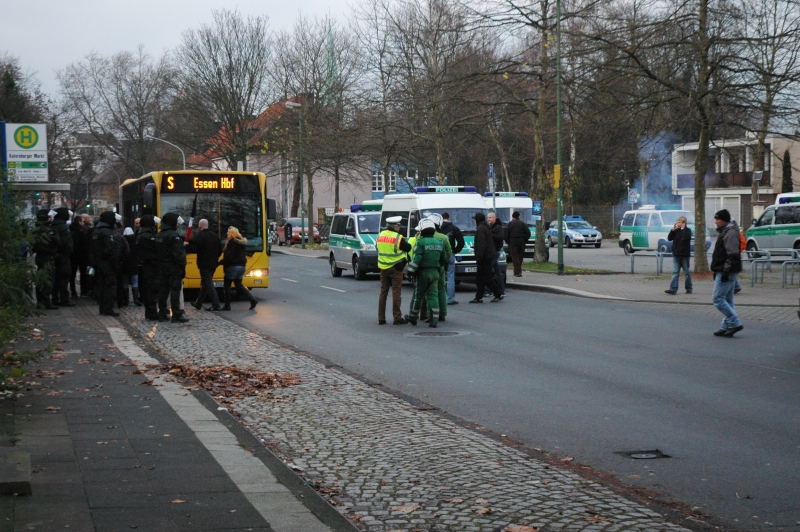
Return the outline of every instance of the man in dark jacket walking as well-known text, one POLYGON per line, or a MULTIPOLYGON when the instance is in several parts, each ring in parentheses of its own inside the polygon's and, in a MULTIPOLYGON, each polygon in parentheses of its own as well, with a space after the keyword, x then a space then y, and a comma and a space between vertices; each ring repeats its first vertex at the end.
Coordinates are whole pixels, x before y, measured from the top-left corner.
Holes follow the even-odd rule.
POLYGON ((459 304, 455 297, 455 268, 456 256, 464 247, 465 243, 463 235, 460 229, 454 224, 450 222, 449 213, 445 212, 441 215, 443 220, 440 231, 444 235, 448 237, 451 246, 452 252, 446 267, 446 293, 447 305, 459 304))
POLYGON ((169 299, 172 312, 172 323, 184 323, 188 321, 180 308, 180 293, 182 289, 182 281, 185 275, 186 255, 183 240, 177 232, 180 218, 176 213, 168 212, 161 218, 161 229, 156 238, 156 245, 158 252, 160 271, 159 283, 158 312, 159 321, 167 321, 168 317, 167 310, 167 300, 169 299))
POLYGON ((685 278, 685 289, 687 294, 692 294, 692 282, 690 270, 690 262, 692 231, 687 226, 687 220, 685 216, 680 216, 669 233, 668 240, 673 242, 672 246, 673 264, 673 270, 670 288, 664 292, 672 295, 676 294, 678 289, 680 271, 683 270, 685 278))
POLYGON ((477 278, 476 297, 469 303, 482 303, 486 287, 490 289, 494 296, 491 302, 498 302, 502 300, 503 296, 494 278, 492 270, 492 261, 496 254, 490 226, 486 223, 486 218, 483 213, 479 212, 472 216, 476 224, 476 233, 474 243, 474 250, 477 268, 477 278))
POLYGON ((38 302, 48 310, 59 310, 58 306, 53 304, 51 300, 52 291, 55 284, 55 258, 59 245, 58 235, 51 225, 51 217, 46 210, 40 210, 37 214, 37 221, 36 228, 33 233, 33 243, 32 250, 35 254, 35 263, 38 270, 45 272, 46 277, 36 288, 38 302))
POLYGON ((213 275, 218 266, 219 258, 222 253, 222 247, 220 239, 215 233, 209 230, 209 224, 207 219, 202 219, 198 222, 199 234, 192 239, 187 249, 187 253, 197 253, 196 263, 200 273, 201 283, 201 289, 198 298, 192 304, 197 310, 201 309, 207 294, 211 297, 212 306, 205 310, 214 311, 220 311, 219 299, 213 283, 213 275))
POLYGON ((140 263, 139 268, 140 275, 139 282, 141 300, 145 308, 145 319, 152 321, 158 320, 157 302, 159 291, 159 276, 160 272, 158 254, 156 243, 156 224, 161 221, 152 215, 141 216, 139 233, 137 235, 137 250, 140 263))
POLYGON ((69 282, 72 271, 71 258, 74 247, 72 235, 66 222, 70 219, 70 211, 65 207, 61 207, 55 210, 56 214, 52 223, 52 227, 58 235, 60 241, 58 250, 55 256, 55 284, 52 296, 54 305, 67 307, 76 305, 69 301, 69 282))
POLYGON ((499 262, 500 253, 504 250, 504 231, 501 220, 497 217, 495 213, 488 213, 487 222, 491 230, 493 243, 495 250, 495 256, 492 261, 492 271, 496 282, 499 287, 502 294, 505 295, 505 284, 499 262))
POLYGON ((742 268, 741 263, 739 228, 736 222, 732 220, 728 210, 723 209, 714 214, 715 222, 719 235, 716 242, 712 257, 711 269, 715 277, 713 296, 713 302, 716 307, 724 316, 719 330, 713 332, 715 336, 731 337, 737 332, 744 328, 736 313, 734 305, 734 290, 737 277, 742 268))
POLYGON ((120 249, 113 234, 115 222, 115 214, 111 211, 106 211, 101 214, 92 234, 91 248, 95 271, 95 282, 93 287, 99 303, 99 311, 101 315, 120 316, 113 309, 117 293, 117 274, 119 267, 120 249))
POLYGON ((526 245, 529 240, 531 235, 530 228, 525 223, 520 220, 520 214, 517 210, 512 213, 512 220, 507 224, 508 241, 509 249, 512 259, 513 264, 514 276, 518 277, 522 276, 521 269, 526 245))

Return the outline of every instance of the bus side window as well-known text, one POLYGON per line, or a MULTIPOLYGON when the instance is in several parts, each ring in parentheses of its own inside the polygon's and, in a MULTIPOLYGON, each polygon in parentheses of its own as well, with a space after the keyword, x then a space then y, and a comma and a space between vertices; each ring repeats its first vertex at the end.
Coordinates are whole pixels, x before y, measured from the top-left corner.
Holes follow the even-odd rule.
POLYGON ((641 227, 647 226, 650 214, 641 213, 637 213, 635 219, 634 226, 641 227))

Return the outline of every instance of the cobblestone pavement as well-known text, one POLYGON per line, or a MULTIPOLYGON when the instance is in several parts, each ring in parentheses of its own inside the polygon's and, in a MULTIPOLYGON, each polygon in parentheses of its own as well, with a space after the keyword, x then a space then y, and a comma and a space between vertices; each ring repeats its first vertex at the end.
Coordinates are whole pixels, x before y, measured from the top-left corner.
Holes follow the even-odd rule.
POLYGON ((233 403, 251 430, 363 531, 498 531, 510 524, 536 527, 542 530, 683 530, 646 507, 623 498, 603 486, 529 456, 513 448, 424 410, 298 353, 278 345, 208 312, 192 313, 190 326, 142 321, 142 310, 124 309, 122 317, 154 345, 174 360, 202 366, 221 364, 253 367, 300 374, 302 384, 233 403))

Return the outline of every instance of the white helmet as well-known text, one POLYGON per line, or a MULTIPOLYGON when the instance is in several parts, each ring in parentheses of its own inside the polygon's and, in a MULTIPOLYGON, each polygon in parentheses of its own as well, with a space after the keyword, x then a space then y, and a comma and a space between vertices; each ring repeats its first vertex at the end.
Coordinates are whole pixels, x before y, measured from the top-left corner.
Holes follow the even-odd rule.
POLYGON ((182 225, 184 223, 184 219, 183 218, 179 216, 177 220, 177 225, 182 225))
POLYGON ((160 224, 161 222, 161 218, 154 216, 154 221, 156 224, 160 224))
POLYGON ((122 215, 115 213, 115 218, 116 222, 121 222, 122 220, 122 215))
POLYGON ((437 213, 432 213, 427 216, 427 219, 432 221, 435 225, 441 227, 442 223, 443 223, 443 219, 441 215, 437 213))
POLYGON ((433 221, 428 218, 424 218, 426 219, 421 220, 418 227, 419 227, 420 231, 424 231, 426 229, 434 229, 435 231, 435 225, 433 221))

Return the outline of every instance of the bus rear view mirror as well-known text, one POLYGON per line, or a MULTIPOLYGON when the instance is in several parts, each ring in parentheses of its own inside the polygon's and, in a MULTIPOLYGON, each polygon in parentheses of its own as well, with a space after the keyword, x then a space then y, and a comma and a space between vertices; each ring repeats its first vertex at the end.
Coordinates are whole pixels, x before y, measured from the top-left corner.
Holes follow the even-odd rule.
POLYGON ((156 187, 154 183, 148 183, 145 187, 143 193, 142 214, 155 214, 155 197, 156 187))

